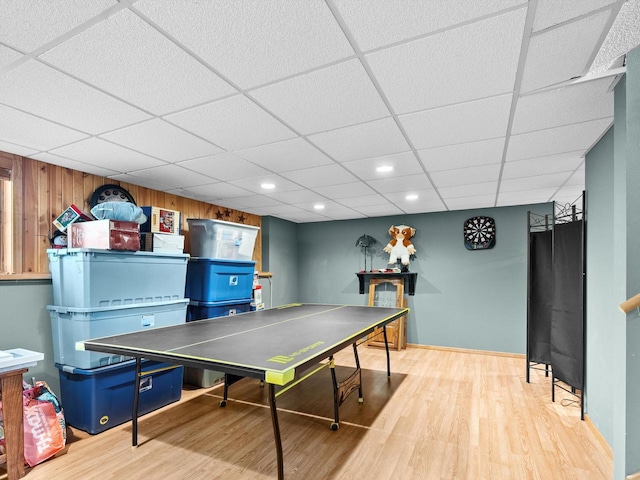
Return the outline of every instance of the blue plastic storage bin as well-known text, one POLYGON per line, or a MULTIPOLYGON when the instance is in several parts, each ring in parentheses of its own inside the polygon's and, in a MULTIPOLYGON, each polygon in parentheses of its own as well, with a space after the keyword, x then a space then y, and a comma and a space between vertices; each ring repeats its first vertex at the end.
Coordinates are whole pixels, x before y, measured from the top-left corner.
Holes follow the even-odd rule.
POLYGON ((246 299, 252 296, 255 261, 227 260, 199 257, 193 257, 187 262, 186 297, 199 302, 214 302, 246 299))
POLYGON ((76 342, 96 338, 127 333, 152 328, 161 327, 185 323, 186 319, 186 310, 190 299, 182 299, 165 302, 161 302, 113 307, 81 308, 64 307, 53 305, 47 306, 51 320, 53 343, 54 363, 85 369, 100 367, 130 359, 123 356, 90 351, 76 351, 76 342))
POLYGON ((191 301, 188 306, 187 311, 187 322, 191 321, 239 314, 249 312, 252 299, 250 298, 240 300, 236 300, 220 302, 205 302, 191 301))
MULTIPOLYGON (((91 434, 96 434, 123 423, 131 420, 135 380, 135 360, 118 364, 89 370, 56 364, 59 371, 61 401, 67 423, 91 434)), ((181 396, 183 368, 152 361, 142 361, 142 372, 166 368, 170 369, 155 372, 143 377, 140 389, 139 404, 139 416, 180 400, 181 396)))
POLYGON ((184 299, 188 254, 148 252, 131 252, 107 250, 74 248, 70 249, 48 249, 49 269, 52 275, 53 301, 54 305, 78 308, 105 307, 184 299))

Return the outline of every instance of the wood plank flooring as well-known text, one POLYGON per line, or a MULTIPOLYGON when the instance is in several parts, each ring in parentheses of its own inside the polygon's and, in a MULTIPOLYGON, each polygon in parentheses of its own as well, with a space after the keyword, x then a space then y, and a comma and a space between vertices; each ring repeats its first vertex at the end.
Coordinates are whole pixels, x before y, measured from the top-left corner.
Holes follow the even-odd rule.
MULTIPOLYGON (((341 407, 339 431, 329 430, 333 414, 330 372, 326 369, 277 398, 285 461, 285 476, 288 480, 363 479, 415 479, 419 480, 478 479, 600 480, 613 478, 611 453, 598 434, 580 416, 580 408, 571 395, 556 389, 556 402, 552 404, 550 379, 533 369, 529 385, 525 380, 525 361, 523 357, 421 348, 391 351, 392 378, 387 380, 384 350, 362 347, 358 350, 363 369, 364 403, 360 405, 354 392, 341 407)), ((182 400, 139 419, 139 447, 131 448, 131 427, 128 423, 92 437, 74 430, 65 454, 30 469, 25 480, 123 480, 276 479, 276 457, 266 389, 248 378, 231 387, 227 408, 218 407, 222 387, 185 391, 182 400)), ((349 348, 336 357, 339 375, 346 376, 354 358, 349 348)))

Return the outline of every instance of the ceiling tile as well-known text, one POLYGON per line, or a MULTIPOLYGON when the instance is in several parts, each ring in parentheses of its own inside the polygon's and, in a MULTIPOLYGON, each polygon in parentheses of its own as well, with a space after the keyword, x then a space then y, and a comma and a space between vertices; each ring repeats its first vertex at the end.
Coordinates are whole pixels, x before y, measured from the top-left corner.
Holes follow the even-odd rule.
POLYGON ((558 188, 544 188, 542 189, 531 189, 507 192, 499 192, 496 206, 502 206, 521 205, 537 203, 544 203, 549 202, 551 198, 557 189, 558 188))
POLYGON ((90 134, 98 134, 150 118, 149 115, 114 98, 84 84, 39 62, 31 60, 8 72, 0 78, 0 102, 90 134))
POLYGON ((507 154, 507 161, 511 161, 578 151, 586 152, 607 130, 613 122, 612 118, 587 122, 511 136, 507 154))
POLYGON ((100 136, 105 139, 121 145, 173 163, 182 160, 194 158, 221 152, 221 149, 160 119, 155 119, 100 136))
POLYGON ((430 172, 475 166, 492 164, 501 162, 504 148, 505 138, 503 137, 440 147, 418 150, 418 154, 426 168, 430 172))
POLYGON ((544 31, 531 37, 522 79, 521 92, 527 92, 540 88, 549 86, 581 76, 586 72, 589 66, 589 61, 595 53, 604 29, 609 19, 610 12, 605 11, 562 26, 554 29, 544 31))
POLYGON ((353 197, 337 199, 338 202, 343 205, 350 208, 358 208, 363 206, 382 205, 390 205, 390 202, 384 196, 377 194, 372 195, 368 195, 353 197))
POLYGON ((435 189, 429 188, 431 189, 408 189, 402 192, 387 193, 385 196, 388 200, 404 210, 408 206, 424 204, 425 203, 440 202, 440 198, 435 189), (417 195, 418 199, 406 199, 407 195, 417 195))
POLYGON ((354 55, 353 51, 324 1, 306 0, 302 9, 298 3, 287 0, 273 0, 257 2, 253 0, 230 0, 210 2, 185 2, 181 0, 141 0, 133 6, 146 15, 180 42, 241 88, 246 89, 318 67, 354 55))
POLYGON ((328 165, 326 166, 314 167, 309 169, 286 172, 282 173, 282 176, 307 188, 313 188, 332 185, 349 183, 358 180, 353 175, 340 165, 328 165))
POLYGON ((446 201, 452 198, 471 197, 469 196, 487 195, 496 194, 498 187, 498 181, 481 182, 462 185, 438 188, 438 191, 442 197, 446 201))
POLYGON ((533 27, 533 32, 545 29, 570 20, 606 6, 616 3, 614 0, 564 0, 560 2, 556 0, 538 0, 537 2, 533 27))
POLYGON ((29 155, 30 158, 51 164, 56 165, 78 171, 95 175, 102 177, 108 177, 117 173, 116 171, 96 165, 84 163, 58 156, 50 153, 43 152, 36 155, 29 155))
POLYGON ((386 155, 409 150, 410 148, 393 118, 388 117, 383 119, 312 135, 308 139, 333 158, 340 162, 382 155, 386 155))
POLYGON ((335 162, 304 139, 299 137, 292 139, 259 146, 233 152, 237 155, 276 173, 330 164, 335 162))
POLYGON ((333 0, 348 28, 362 50, 368 50, 454 26, 519 5, 526 4, 526 0, 484 0, 480 2, 469 2, 465 0, 450 0, 445 3, 438 0, 413 0, 409 2, 396 0, 379 2, 346 0, 333 0))
POLYGON ((424 171, 420 163, 416 158, 414 152, 405 152, 345 162, 341 164, 359 178, 363 180, 371 180, 416 174, 423 174, 424 171), (390 166, 394 169, 389 172, 379 172, 375 169, 382 166, 390 166))
POLYGON ((298 204, 317 201, 322 201, 326 199, 324 196, 310 190, 303 189, 284 191, 279 191, 267 195, 270 197, 285 203, 292 204, 298 204))
POLYGON ((281 218, 296 223, 324 222, 332 220, 325 216, 312 212, 304 212, 302 213, 294 213, 285 215, 281 218))
POLYGON ((503 167, 502 179, 507 179, 533 176, 545 173, 553 173, 573 171, 584 161, 584 151, 568 152, 568 153, 508 162, 503 167))
POLYGON ((241 197, 237 197, 233 199, 234 203, 243 207, 259 207, 278 206, 283 204, 276 200, 265 195, 251 195, 249 196, 241 197))
POLYGON ((166 120, 216 144, 224 149, 232 151, 292 138, 295 134, 273 117, 243 95, 237 95, 230 98, 214 102, 176 114, 165 117, 166 120))
POLYGON ((367 182, 372 188, 380 193, 385 194, 397 192, 404 192, 408 190, 415 189, 419 190, 432 187, 432 184, 426 174, 422 173, 423 174, 417 174, 399 177, 384 178, 372 180, 367 182))
POLYGON ((547 174, 519 178, 503 179, 500 185, 500 192, 503 193, 525 190, 558 187, 567 181, 571 174, 568 172, 559 172, 555 173, 547 174))
POLYGON ((496 197, 495 192, 493 194, 485 195, 480 195, 447 199, 445 202, 449 210, 459 210, 483 208, 490 208, 494 207, 496 197))
POLYGON ((301 186, 281 176, 281 175, 272 174, 262 176, 243 178, 230 181, 230 183, 255 193, 262 194, 267 194, 265 190, 261 185, 265 183, 275 184, 275 188, 269 191, 268 195, 276 197, 272 194, 277 194, 290 191, 299 190, 302 188, 301 186))
POLYGON ((562 88, 524 96, 519 99, 515 113, 512 129, 512 133, 515 134, 613 116, 613 92, 607 92, 611 83, 611 78, 601 80, 582 83, 562 88))
POLYGON ((210 184, 213 179, 206 176, 202 173, 192 171, 175 164, 171 164, 140 170, 132 171, 132 175, 141 177, 154 182, 162 183, 176 187, 186 187, 210 184))
POLYGON ((500 137, 505 137, 507 128, 511 105, 512 95, 504 95, 411 114, 398 116, 415 148, 422 149, 500 137))
MULTIPOLYGON (((4 46, 0 44, 0 69, 17 60, 21 58, 23 55, 14 50, 4 46)), ((1 28, 0 26, 0 31, 2 31, 1 28)))
POLYGON ((286 123, 304 135, 364 122, 388 116, 389 112, 364 69, 358 60, 351 60, 302 75, 252 91, 252 96, 286 123))
POLYGON ((501 164, 497 164, 483 165, 474 167, 470 167, 432 172, 431 177, 437 188, 461 185, 467 185, 478 182, 482 182, 497 181, 500 173, 501 164))
POLYGON ((272 173, 231 153, 223 153, 221 154, 180 162, 179 165, 194 171, 199 172, 214 178, 225 181, 240 179, 250 177, 266 176, 272 173))
POLYGON ((8 142, 0 141, 0 151, 28 157, 38 153, 38 150, 21 146, 22 145, 13 144, 8 142))
POLYGON ((304 210, 298 207, 291 205, 287 205, 281 204, 283 205, 278 205, 261 207, 261 209, 264 213, 264 215, 280 216, 288 214, 297 214, 305 212, 304 210))
POLYGON ((164 183, 158 182, 152 179, 146 178, 141 176, 126 174, 115 174, 108 177, 111 179, 116 180, 122 182, 129 183, 151 189, 163 192, 170 189, 170 183, 164 183))
MULTIPOLYGON (((161 165, 165 165, 165 162, 106 141, 98 138, 89 138, 89 139, 51 150, 51 153, 78 161, 90 163, 97 165, 109 165, 109 167, 121 173, 127 173, 142 169, 161 165)), ((171 186, 171 180, 166 184, 171 186)))
POLYGON ((155 114, 164 114, 222 97, 236 91, 232 87, 149 25, 128 10, 123 10, 43 54, 40 58, 130 103, 155 114))
POLYGON ((0 104, 0 130, 3 141, 19 145, 39 151, 46 150, 80 140, 87 137, 87 135, 42 119, 37 117, 0 104))
POLYGON ((395 215, 401 215, 405 213, 395 205, 389 204, 387 205, 363 205, 359 207, 356 207, 353 209, 369 217, 379 217, 395 215))
POLYGON ((328 198, 335 199, 374 194, 375 192, 363 182, 355 182, 351 183, 344 183, 337 185, 333 185, 316 187, 312 190, 328 198))
POLYGON ((608 69, 618 62, 626 53, 640 45, 640 30, 638 26, 640 23, 640 1, 636 0, 631 0, 623 3, 615 19, 590 68, 590 73, 600 72, 608 69))
POLYGON ((516 10, 408 43, 366 55, 366 59, 395 112, 399 114, 447 105, 505 93, 513 90, 521 47, 526 8, 516 10))
POLYGON ((237 186, 222 182, 218 182, 199 186, 192 186, 185 189, 185 190, 203 198, 207 198, 211 200, 216 199, 224 199, 249 196, 252 193, 237 186))
POLYGON ((0 7, 1 14, 0 19, 0 41, 18 48, 26 52, 30 52, 64 34, 68 31, 79 26, 83 23, 118 3, 113 0, 93 0, 89 2, 85 0, 30 0, 26 2, 9 0, 1 0, 0 7), (29 19, 28 23, 23 22, 25 18, 29 19))

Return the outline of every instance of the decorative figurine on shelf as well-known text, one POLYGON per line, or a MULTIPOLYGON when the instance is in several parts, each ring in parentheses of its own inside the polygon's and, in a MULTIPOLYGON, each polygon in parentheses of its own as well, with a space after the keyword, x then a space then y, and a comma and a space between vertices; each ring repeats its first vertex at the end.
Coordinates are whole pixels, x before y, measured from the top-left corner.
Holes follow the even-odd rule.
POLYGON ((364 234, 358 238, 356 242, 356 246, 364 250, 364 272, 368 271, 367 270, 367 249, 371 248, 374 244, 378 243, 376 239, 366 234, 364 234))
POLYGON ((414 228, 404 225, 394 226, 392 225, 388 232, 392 238, 383 250, 389 254, 389 264, 396 264, 399 258, 403 266, 401 271, 408 271, 410 256, 415 254, 416 250, 410 239, 415 235, 416 230, 414 228))

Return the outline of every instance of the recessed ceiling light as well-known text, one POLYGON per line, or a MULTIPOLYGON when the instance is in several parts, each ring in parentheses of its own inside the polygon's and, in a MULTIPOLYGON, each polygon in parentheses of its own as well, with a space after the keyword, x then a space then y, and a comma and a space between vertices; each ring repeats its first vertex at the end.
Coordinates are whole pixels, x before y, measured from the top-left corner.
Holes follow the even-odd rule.
POLYGON ((274 189, 275 187, 275 185, 271 183, 263 183, 262 185, 261 183, 261 188, 266 189, 274 189))
POLYGON ((411 201, 419 199, 417 194, 410 194, 406 196, 405 199, 411 201))
POLYGON ((382 173, 384 173, 389 172, 394 170, 394 167, 390 165, 384 165, 376 168, 376 171, 382 173))
POLYGON ((319 210, 323 210, 325 207, 325 205, 321 204, 316 204, 315 206, 314 204, 314 209, 319 210))

